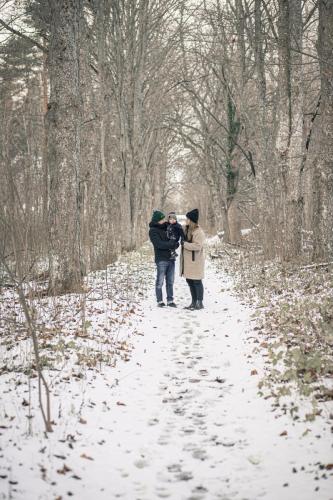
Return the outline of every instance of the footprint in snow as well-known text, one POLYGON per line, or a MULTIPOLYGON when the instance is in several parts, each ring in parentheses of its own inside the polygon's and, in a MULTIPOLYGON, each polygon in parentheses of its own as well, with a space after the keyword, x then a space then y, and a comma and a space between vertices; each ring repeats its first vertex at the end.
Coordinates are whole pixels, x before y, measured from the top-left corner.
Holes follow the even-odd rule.
POLYGON ((158 498, 168 498, 172 495, 169 492, 165 491, 161 492, 156 493, 158 498))
POLYGON ((193 428, 182 428, 180 431, 180 433, 182 436, 187 435, 193 434, 195 433, 195 429, 193 428))
POLYGON ((177 473, 181 472, 181 465, 177 463, 178 464, 172 464, 168 466, 167 465, 167 470, 170 472, 174 473, 178 472, 177 473))
POLYGON ((181 472, 175 476, 180 481, 188 481, 192 479, 193 479, 193 474, 191 472, 187 472, 183 471, 185 472, 181 472))
POLYGON ((193 458, 198 459, 202 461, 206 460, 208 457, 206 451, 201 449, 196 449, 192 454, 193 458))
POLYGON ((154 418, 150 420, 149 419, 148 424, 149 426, 153 426, 158 424, 159 422, 160 421, 156 418, 154 418))
POLYGON ((184 408, 175 408, 174 410, 174 414, 178 415, 179 416, 183 416, 185 415, 185 411, 184 408))
POLYGON ((157 444, 161 446, 165 446, 169 444, 169 441, 166 439, 162 440, 164 439, 159 439, 157 443, 157 444))
POLYGON ((189 351, 184 351, 180 353, 182 354, 180 355, 184 356, 188 356, 192 353, 189 351))

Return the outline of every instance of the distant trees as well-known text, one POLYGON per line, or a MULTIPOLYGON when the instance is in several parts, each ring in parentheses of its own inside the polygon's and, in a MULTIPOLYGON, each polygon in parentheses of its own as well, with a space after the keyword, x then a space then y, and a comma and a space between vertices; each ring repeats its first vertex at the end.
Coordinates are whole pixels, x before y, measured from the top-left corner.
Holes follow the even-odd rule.
MULTIPOLYGON (((1 28, 9 35, 0 64, 1 80, 6 83, 1 96, 4 124, 1 137, 6 155, 1 160, 0 169, 11 177, 16 200, 22 207, 22 230, 27 230, 32 263, 49 258, 49 293, 62 293, 80 289, 83 276, 87 270, 103 267, 122 251, 135 248, 145 241, 148 221, 153 206, 160 206, 165 190, 165 173, 172 147, 172 135, 165 122, 170 105, 168 90, 172 85, 176 59, 177 1, 148 2, 140 0, 109 1, 61 0, 36 0, 28 3, 26 12, 20 11, 21 25, 15 24, 15 17, 2 20, 1 28), (8 132, 14 125, 17 131, 13 148, 13 135, 8 132), (20 114, 13 120, 13 111, 20 114), (24 222, 25 217, 29 222, 28 227, 24 222)), ((8 197, 8 186, 2 185, 0 194, 7 219, 14 217, 8 197)), ((6 239, 7 253, 11 251, 11 243, 6 239)), ((32 269, 27 260, 27 270, 32 269)))
MULTIPOLYGON (((332 58, 333 42, 332 3, 294 0, 274 0, 268 3, 261 0, 212 0, 197 7, 190 23, 184 24, 180 46, 183 56, 181 87, 183 91, 182 113, 175 112, 176 128, 185 148, 195 157, 202 181, 209 187, 214 211, 222 224, 226 241, 239 242, 240 221, 252 225, 266 257, 278 256, 286 260, 302 257, 320 259, 332 258, 332 153, 332 58)), ((183 1, 183 11, 189 15, 192 5, 183 1)))

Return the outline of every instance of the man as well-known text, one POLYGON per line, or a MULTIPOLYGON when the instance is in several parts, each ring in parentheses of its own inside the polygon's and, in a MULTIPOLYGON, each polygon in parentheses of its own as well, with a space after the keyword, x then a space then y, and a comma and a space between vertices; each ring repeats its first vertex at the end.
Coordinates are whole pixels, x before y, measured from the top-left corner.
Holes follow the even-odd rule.
POLYGON ((172 251, 179 247, 179 243, 174 240, 168 240, 167 231, 168 224, 164 213, 158 210, 155 210, 152 215, 152 219, 149 225, 149 237, 154 247, 155 259, 156 267, 157 271, 155 288, 158 307, 164 307, 163 294, 162 289, 165 278, 166 282, 167 304, 170 307, 177 307, 174 302, 173 289, 175 270, 175 261, 172 257, 172 251))

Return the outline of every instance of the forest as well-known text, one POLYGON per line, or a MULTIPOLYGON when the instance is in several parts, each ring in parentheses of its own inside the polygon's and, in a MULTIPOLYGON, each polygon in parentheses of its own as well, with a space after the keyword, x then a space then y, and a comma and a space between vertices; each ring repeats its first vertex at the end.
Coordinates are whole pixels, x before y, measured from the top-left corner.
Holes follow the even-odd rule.
MULTIPOLYGON (((268 378, 256 385, 263 399, 293 397, 296 383, 296 393, 313 401, 310 411, 303 403, 275 404, 295 422, 298 409, 303 408, 307 425, 325 414, 326 424, 314 423, 328 447, 331 440, 333 356, 333 0, 0 0, 0 377, 5 387, 20 380, 15 399, 29 409, 29 436, 33 409, 42 413, 34 432, 56 433, 61 438, 56 396, 66 392, 66 386, 56 387, 52 372, 65 369, 61 384, 92 383, 89 370, 105 371, 112 380, 119 360, 135 364, 136 343, 131 338, 151 331, 150 316, 161 332, 172 330, 175 323, 152 312, 148 297, 153 289, 153 258, 146 242, 154 209, 184 214, 195 207, 200 211, 200 223, 208 238, 209 272, 206 280, 212 314, 191 325, 200 335, 223 324, 228 307, 234 317, 230 329, 238 332, 238 323, 255 326, 242 310, 243 302, 257 310, 259 323, 254 328, 254 353, 271 361, 268 378), (213 294, 227 294, 216 312, 215 324, 213 294), (231 286, 235 286, 241 302, 232 302, 231 286), (147 328, 140 334, 140 321, 147 328)), ((23 493, 0 464, 0 498, 65 498, 67 486, 56 492, 41 468, 38 474, 49 486, 47 493, 38 484, 23 493), (1 478, 10 483, 2 491, 1 478)), ((208 490, 172 490, 171 498, 223 498, 208 490)), ((329 496, 317 496, 305 486, 298 497, 299 481, 289 499, 329 500, 329 496)), ((135 418, 124 402, 116 378, 110 388, 117 393, 115 405, 129 418, 135 418)), ((126 498, 158 499, 157 490, 128 490, 126 498)), ((326 449, 322 448, 325 457, 312 474, 333 475, 326 449)), ((172 468, 184 488, 199 476, 172 468)), ((282 498, 287 480, 273 491, 271 474, 267 500, 282 498)), ((10 414, 6 397, 0 411, 0 430, 6 429, 10 414)), ((203 348, 211 367, 217 364, 210 339, 203 348)), ((71 468, 65 461, 62 469, 52 468, 54 475, 70 476, 71 468)), ((170 372, 175 368, 169 345, 160 339, 167 352, 170 372)), ((75 410, 81 428, 86 423, 81 404, 75 410)), ((220 349, 248 349, 235 340, 220 349)), ((92 487, 78 493, 81 500, 96 492, 92 487)), ((231 485, 243 485, 232 467, 231 485)), ((235 387, 241 388, 235 371, 229 373, 235 387)), ((287 437, 288 431, 272 429, 266 432, 287 437)), ((251 383, 260 370, 255 365, 250 372, 251 383)), ((119 498, 116 494, 104 497, 108 487, 95 498, 119 498)), ((312 459, 319 450, 312 443, 309 448, 312 459)), ((231 497, 245 499, 246 488, 231 497)), ((218 372, 214 381, 223 385, 225 379, 218 372)), ((187 333, 186 318, 179 316, 178 320, 187 333)), ((253 414, 265 413, 258 402, 253 414)), ((251 454, 250 468, 260 464, 251 454)), ((233 447, 235 437, 222 446, 233 447)), ((128 473, 135 483, 137 470, 128 473)), ((275 469, 267 458, 269 474, 275 469)), ((136 395, 125 385, 129 398, 136 395)), ((90 460, 89 449, 81 457, 90 460)), ((247 350, 245 358, 256 357, 247 350)), ((257 500, 259 488, 250 499, 257 500)))
POLYGON ((147 236, 147 226, 152 208, 180 203, 200 206, 208 232, 223 231, 226 241, 239 244, 241 227, 251 227, 265 257, 287 260, 324 261, 332 259, 333 195, 333 101, 332 6, 330 1, 233 1, 189 2, 177 0, 147 1, 51 1, 2 2, 1 35, 1 206, 0 232, 2 261, 14 255, 21 278, 47 260, 50 294, 78 289, 87 270, 101 269, 123 252, 139 247, 147 236))

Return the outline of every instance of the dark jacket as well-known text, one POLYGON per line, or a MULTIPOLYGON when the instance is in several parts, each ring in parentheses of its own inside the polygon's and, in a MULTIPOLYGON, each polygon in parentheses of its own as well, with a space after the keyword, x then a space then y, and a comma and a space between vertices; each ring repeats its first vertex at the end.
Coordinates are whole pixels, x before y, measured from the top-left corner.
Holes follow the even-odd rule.
POLYGON ((154 222, 150 222, 149 226, 150 228, 149 233, 149 237, 154 247, 155 257, 155 262, 164 261, 170 260, 171 254, 171 250, 175 249, 179 245, 173 240, 169 240, 167 235, 167 231, 168 223, 161 224, 154 222))
POLYGON ((177 222, 174 224, 169 224, 167 228, 167 235, 169 239, 172 239, 177 241, 181 240, 182 242, 184 239, 184 232, 182 226, 177 222))

